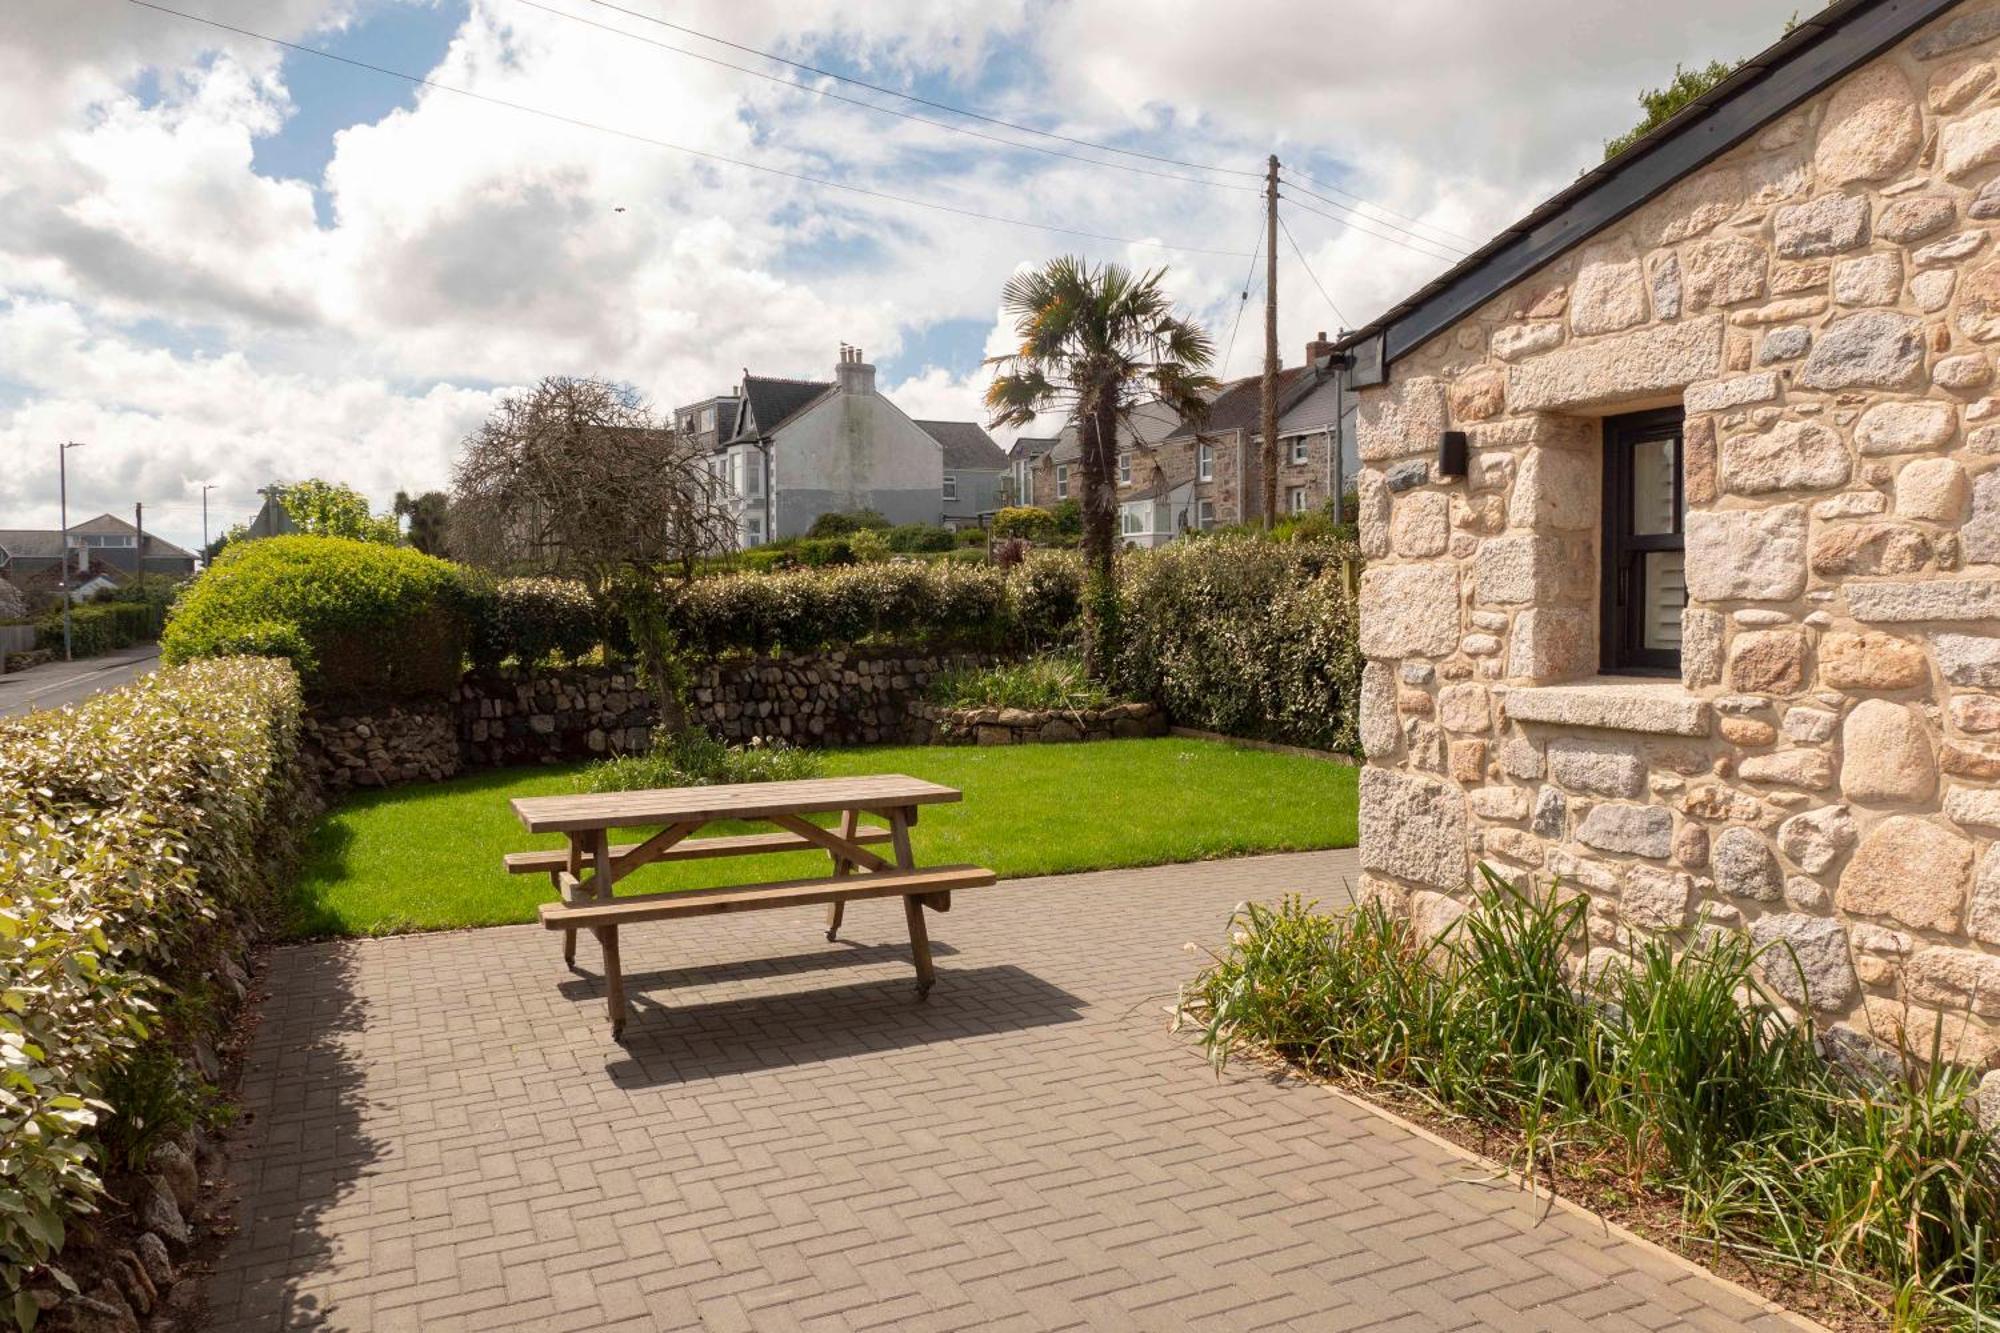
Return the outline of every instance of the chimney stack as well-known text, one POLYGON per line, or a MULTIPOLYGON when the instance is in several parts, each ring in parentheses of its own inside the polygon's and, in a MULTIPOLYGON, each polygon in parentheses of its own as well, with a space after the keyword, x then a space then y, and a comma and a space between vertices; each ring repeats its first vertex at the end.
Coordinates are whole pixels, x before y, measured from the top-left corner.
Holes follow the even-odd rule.
POLYGON ((841 394, 873 394, 875 390, 875 367, 863 360, 862 351, 859 347, 842 344, 839 363, 836 368, 836 381, 841 394))
POLYGON ((1310 368, 1322 357, 1330 356, 1334 350, 1334 345, 1325 331, 1320 331, 1315 340, 1309 341, 1305 350, 1305 365, 1310 368))

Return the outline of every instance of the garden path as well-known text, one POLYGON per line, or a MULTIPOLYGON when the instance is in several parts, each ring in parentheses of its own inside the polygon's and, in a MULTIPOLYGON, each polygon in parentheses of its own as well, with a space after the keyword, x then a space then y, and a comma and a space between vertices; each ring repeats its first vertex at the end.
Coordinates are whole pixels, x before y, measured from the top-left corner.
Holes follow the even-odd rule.
POLYGON ((1787 1320, 1665 1255, 1480 1175, 1455 1153, 1318 1088, 1237 1066, 1219 1080, 1164 1018, 1176 986, 1197 968, 1186 942, 1218 940, 1234 903, 1295 890, 1333 900, 1357 871, 1345 850, 1012 882, 967 894, 934 924, 939 983, 926 1004, 913 1001, 899 904, 857 904, 839 944, 826 944, 818 911, 755 913, 630 932, 625 964, 637 1009, 622 1049, 606 1039, 598 981, 565 974, 555 938, 533 926, 287 947, 273 955, 244 1085, 247 1115, 231 1151, 241 1230, 209 1287, 215 1328, 644 1328, 1560 1329, 1783 1328, 1787 1320))

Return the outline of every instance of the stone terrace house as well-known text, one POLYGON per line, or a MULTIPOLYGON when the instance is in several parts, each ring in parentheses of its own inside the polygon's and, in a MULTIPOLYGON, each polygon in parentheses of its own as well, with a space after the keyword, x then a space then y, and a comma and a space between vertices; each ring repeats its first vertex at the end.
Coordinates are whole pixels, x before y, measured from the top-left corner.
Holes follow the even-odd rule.
POLYGON ((1052 498, 1038 498, 1035 489, 1035 469, 1041 458, 1057 445, 1059 436, 1039 437, 1019 436, 1007 451, 1009 469, 1003 488, 1003 501, 1012 505, 1041 505, 1051 508, 1055 502, 1052 498))
MULTIPOLYGON (((1067 422, 1051 446, 1034 457, 1028 469, 1029 487, 1023 502, 1051 508, 1069 499, 1081 499, 1081 454, 1080 433, 1074 421, 1067 422)), ((1120 490, 1122 496, 1128 486, 1145 484, 1143 480, 1127 481, 1127 472, 1135 479, 1143 477, 1143 473, 1133 471, 1139 459, 1149 457, 1156 447, 1181 424, 1178 415, 1156 400, 1136 404, 1119 428, 1120 490)))
MULTIPOLYGON (((1510 876, 1557 876, 1589 894, 1594 959, 1635 937, 1712 922, 1795 948, 1818 1011, 1886 1040, 1907 1016, 1920 1042, 1942 1013, 1948 1050, 1978 1066, 2000 1064, 2000 392, 1993 362, 2000 338, 2000 4, 1843 0, 1799 27, 1693 106, 1341 345, 1359 398, 1363 682, 1362 858, 1367 893, 1406 907, 1429 929, 1456 915, 1476 859, 1510 876)), ((1793 1004, 1807 994, 1774 953, 1766 971, 1793 1004)))

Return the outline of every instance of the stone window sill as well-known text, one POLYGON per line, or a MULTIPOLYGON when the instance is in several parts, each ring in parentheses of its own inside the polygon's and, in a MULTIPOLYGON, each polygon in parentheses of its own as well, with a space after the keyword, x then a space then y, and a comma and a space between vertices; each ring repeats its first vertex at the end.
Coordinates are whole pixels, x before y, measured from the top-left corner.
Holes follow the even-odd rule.
POLYGON ((1522 722, 1682 737, 1707 737, 1711 731, 1710 704, 1675 681, 1636 681, 1630 678, 1601 677, 1569 684, 1516 688, 1507 692, 1505 706, 1508 717, 1522 722))

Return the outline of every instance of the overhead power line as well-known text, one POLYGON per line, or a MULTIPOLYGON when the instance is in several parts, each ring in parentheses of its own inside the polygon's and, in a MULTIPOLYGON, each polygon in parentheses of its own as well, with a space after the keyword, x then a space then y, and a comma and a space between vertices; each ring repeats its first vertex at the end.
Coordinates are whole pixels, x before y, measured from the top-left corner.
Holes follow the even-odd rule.
MULTIPOLYGON (((1298 202, 1295 197, 1286 196, 1298 210, 1321 218, 1430 258, 1456 263, 1465 257, 1430 243, 1434 248, 1425 248, 1416 242, 1387 233, 1375 231, 1362 225, 1353 218, 1334 215, 1298 202)), ((141 0, 131 0, 137 4, 141 0)))
MULTIPOLYGON (((1303 188, 1299 182, 1317 186, 1355 201, 1356 205, 1372 209, 1391 218, 1433 231, 1458 243, 1475 247, 1484 243, 1480 240, 1387 208, 1341 187, 1323 183, 1294 168, 1286 168, 1287 172, 1295 178, 1292 183, 1304 193, 1330 204, 1335 202, 1303 188)), ((1338 207, 1349 207, 1347 205, 1334 204, 1338 207)))
POLYGON ((1266 227, 1262 209, 1260 207, 1257 240, 1249 259, 1249 265, 1242 287, 1238 310, 1232 326, 1224 356, 1218 366, 1225 374, 1230 359, 1244 312, 1247 308, 1250 284, 1255 274, 1257 261, 1260 256, 1266 227))
POLYGON ((731 166, 889 202, 979 220, 1102 241, 1234 258, 1244 257, 1244 253, 1114 235, 1030 220, 991 214, 963 207, 899 194, 735 158, 671 142, 519 102, 447 84, 429 78, 318 49, 147 0, 125 0, 129 4, 277 46, 284 49, 402 80, 411 84, 581 128, 731 166))
POLYGON ((1263 172, 1189 161, 1133 149, 1117 147, 1029 126, 873 83, 765 51, 606 0, 586 0, 592 4, 805 72, 977 121, 1076 146, 1131 156, 1158 163, 1261 180, 1263 172))
POLYGON ((1286 181, 1295 195, 1303 195, 1340 211, 1342 216, 1352 216, 1375 226, 1385 228, 1409 238, 1459 254, 1466 253, 1465 247, 1449 241, 1441 240, 1393 222, 1380 219, 1362 211, 1354 205, 1340 202, 1306 189, 1291 181, 1286 181))
POLYGON ((761 79, 784 88, 977 139, 1012 150, 1033 152, 1099 167, 1228 191, 1255 193, 1254 187, 1101 159, 1038 144, 1023 143, 966 126, 886 106, 698 52, 544 4, 537 0, 514 0, 517 4, 667 52, 761 79))
POLYGON ((1313 269, 1281 214, 1279 218, 1279 224, 1304 269, 1329 305, 1343 328, 1348 327, 1349 322, 1313 269))

